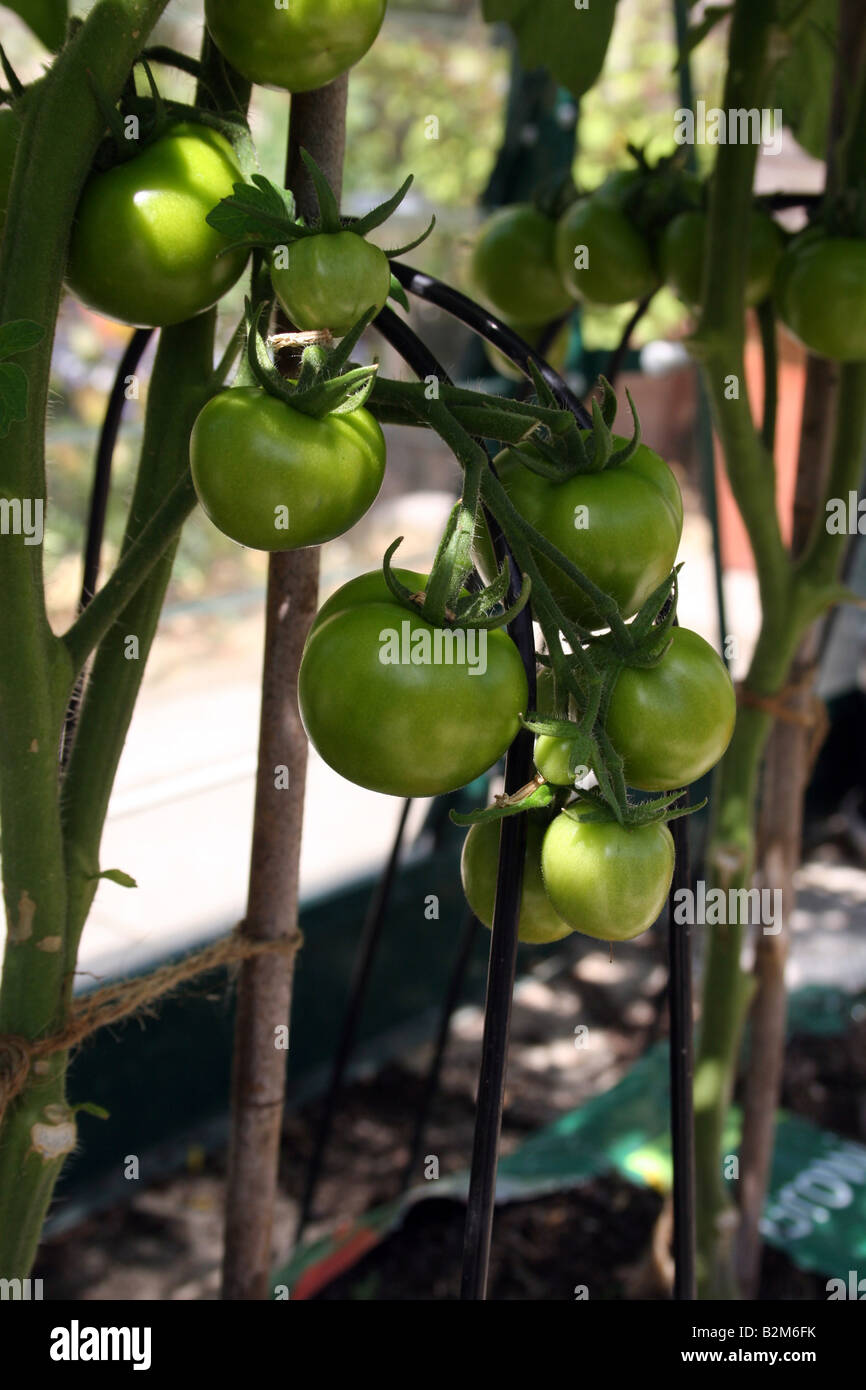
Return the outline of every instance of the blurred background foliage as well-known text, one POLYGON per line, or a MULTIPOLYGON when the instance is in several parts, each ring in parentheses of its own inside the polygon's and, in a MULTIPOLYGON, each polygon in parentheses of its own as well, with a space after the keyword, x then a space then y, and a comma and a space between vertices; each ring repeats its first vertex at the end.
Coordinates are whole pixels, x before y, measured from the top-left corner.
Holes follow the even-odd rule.
MULTIPOLYGON (((478 206, 501 142, 512 55, 507 30, 483 23, 480 0, 391 0, 381 36, 351 76, 348 116, 348 142, 343 207, 357 213, 388 195, 410 171, 416 178, 411 194, 379 240, 387 247, 408 240, 435 214, 438 226, 428 242, 412 254, 413 263, 467 288, 467 260, 473 232, 481 216, 478 206)), ((105 399, 130 330, 92 314, 70 299, 65 303, 58 328, 48 446, 50 502, 46 540, 46 570, 51 611, 61 622, 73 610, 80 581, 80 552, 95 447, 105 399)), ((580 188, 592 188, 613 168, 628 162, 627 143, 643 144, 652 158, 672 150, 672 111, 678 104, 671 0, 621 0, 603 76, 581 104, 574 176, 580 188)), ((170 597, 177 602, 263 582, 264 557, 228 545, 198 514, 185 529, 170 597)), ((106 533, 105 564, 111 565, 121 538, 142 425, 152 347, 139 369, 138 398, 129 400, 118 450, 106 533)), ((256 89, 250 118, 264 173, 279 180, 284 165, 286 94, 256 89)), ((173 0, 153 39, 196 54, 201 36, 202 0, 173 0)), ((3 8, 3 43, 24 81, 37 77, 46 54, 17 17, 3 8)), ((718 29, 693 57, 695 86, 711 103, 721 85, 723 32, 718 29)), ((659 294, 637 340, 682 333, 684 309, 665 291, 659 294)), ((629 315, 629 307, 584 315, 583 332, 587 346, 611 347, 629 315)), ((181 74, 160 67, 156 73, 165 95, 190 101, 193 83, 181 74)), ((221 335, 225 339, 241 316, 242 285, 222 304, 221 335)), ((79 2, 72 9, 82 16, 91 6, 79 2)))

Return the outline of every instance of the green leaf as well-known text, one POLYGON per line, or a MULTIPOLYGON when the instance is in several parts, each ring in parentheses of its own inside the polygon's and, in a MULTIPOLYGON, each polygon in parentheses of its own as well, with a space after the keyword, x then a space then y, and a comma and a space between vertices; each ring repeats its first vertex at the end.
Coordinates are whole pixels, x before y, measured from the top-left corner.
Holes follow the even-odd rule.
POLYGON ((206 220, 209 225, 233 242, 278 245, 312 233, 311 229, 304 227, 295 221, 295 206, 292 194, 267 180, 264 176, 255 174, 250 183, 236 182, 232 195, 224 199, 208 213, 206 220))
POLYGON ((23 319, 8 322, 0 327, 0 360, 5 359, 18 353, 26 351, 35 346, 45 337, 45 329, 35 322, 23 319))
POLYGON ((68 0, 5 0, 6 6, 18 14, 46 47, 54 52, 62 46, 66 34, 68 18, 68 0))
POLYGON ((11 363, 0 363, 0 438, 5 438, 13 423, 25 420, 27 416, 28 384, 26 375, 19 365, 11 363))
POLYGON ((556 794, 555 790, 546 783, 542 783, 518 803, 504 804, 497 804, 467 813, 461 813, 451 810, 450 818, 455 825, 466 826, 498 820, 530 810, 547 806, 553 801, 556 794))
POLYGON ((103 1120, 110 1119, 110 1112, 103 1107, 93 1102, 81 1102, 71 1107, 74 1113, 81 1111, 103 1120))
POLYGON ((595 83, 602 69, 615 18, 616 0, 585 0, 584 7, 578 8, 573 0, 482 0, 485 20, 506 22, 515 33, 522 65, 529 70, 543 66, 576 97, 580 97, 595 83))
POLYGON ((137 881, 124 871, 117 869, 102 870, 97 876, 99 879, 107 879, 125 888, 138 888, 137 881))
POLYGON ((830 116, 839 0, 782 0, 778 20, 787 37, 787 51, 779 66, 776 77, 774 104, 782 110, 784 122, 804 149, 815 158, 825 158, 830 116))

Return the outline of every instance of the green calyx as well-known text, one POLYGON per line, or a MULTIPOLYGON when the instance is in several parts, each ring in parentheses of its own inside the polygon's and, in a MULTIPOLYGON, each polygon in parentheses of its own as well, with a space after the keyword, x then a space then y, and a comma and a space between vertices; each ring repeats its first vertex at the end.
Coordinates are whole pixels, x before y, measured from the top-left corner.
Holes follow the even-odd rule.
MULTIPOLYGON (((207 217, 208 223, 230 241, 229 251, 239 246, 268 249, 317 235, 350 232, 362 237, 386 221, 404 200, 413 180, 411 174, 393 196, 360 218, 341 216, 336 198, 326 178, 308 151, 302 150, 301 155, 313 184, 318 206, 318 217, 308 223, 296 217, 293 196, 259 174, 254 174, 250 182, 236 184, 232 195, 222 200, 207 217)), ((431 218, 430 224, 420 236, 406 245, 384 252, 390 258, 405 253, 423 242, 435 226, 435 218, 431 218)))
POLYGON ((563 814, 578 822, 618 823, 627 827, 637 827, 659 822, 667 823, 701 810, 707 803, 706 799, 693 805, 676 807, 674 803, 683 796, 685 789, 681 788, 638 803, 627 803, 621 816, 615 816, 609 806, 595 788, 577 790, 575 794, 576 799, 563 808, 563 814))
MULTIPOLYGON (((563 412, 562 430, 555 434, 543 425, 527 437, 524 445, 512 446, 512 452, 532 471, 553 481, 564 481, 578 474, 594 473, 624 465, 633 457, 642 442, 639 418, 631 394, 626 391, 634 425, 633 434, 625 446, 616 449, 612 428, 617 414, 616 396, 608 380, 601 375, 599 381, 603 399, 592 398, 592 429, 581 431, 571 413, 563 412)), ((549 388, 534 366, 530 364, 539 405, 549 407, 557 404, 549 388)))
POLYGON ((452 512, 431 573, 427 591, 424 595, 419 595, 400 582, 390 562, 404 537, 399 537, 390 545, 383 558, 383 574, 389 589, 396 600, 410 611, 423 616, 434 626, 480 630, 492 630, 509 625, 530 599, 531 581, 524 576, 521 592, 513 604, 507 605, 506 600, 510 579, 508 564, 503 564, 491 584, 474 593, 463 593, 463 585, 471 566, 461 561, 458 540, 460 503, 452 512), (441 583, 445 599, 442 609, 434 596, 441 583))
POLYGON ((260 326, 271 305, 265 299, 254 311, 247 300, 248 335, 246 353, 234 384, 255 384, 301 413, 317 418, 333 414, 348 414, 362 407, 370 394, 378 368, 377 364, 349 367, 349 357, 362 333, 376 312, 371 307, 335 348, 329 349, 316 342, 303 349, 298 377, 292 381, 280 375, 270 355, 260 326))
POLYGON ((224 116, 208 108, 167 100, 161 95, 149 63, 142 57, 138 60, 144 69, 150 89, 148 97, 138 95, 132 74, 118 106, 109 102, 96 83, 91 81, 94 96, 109 132, 97 150, 93 164, 94 171, 102 172, 135 158, 179 123, 209 127, 224 136, 234 150, 243 171, 255 169, 257 162, 249 127, 245 119, 224 116))

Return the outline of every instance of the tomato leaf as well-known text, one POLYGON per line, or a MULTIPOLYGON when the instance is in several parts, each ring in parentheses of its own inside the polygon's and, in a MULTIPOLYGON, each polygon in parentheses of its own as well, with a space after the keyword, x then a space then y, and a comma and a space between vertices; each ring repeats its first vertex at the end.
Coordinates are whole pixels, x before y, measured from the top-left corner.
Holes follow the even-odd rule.
POLYGON ((27 415, 28 383, 26 375, 19 365, 12 363, 0 363, 0 438, 5 438, 13 423, 25 420, 27 415))
POLYGON ((116 869, 102 870, 97 876, 99 879, 107 879, 125 888, 137 888, 137 884, 136 880, 122 870, 116 869))
POLYGON ((64 42, 68 20, 68 0, 5 0, 6 7, 17 13, 46 47, 56 52, 64 42))
POLYGON ((783 0, 779 15, 779 22, 787 37, 787 51, 777 71, 774 103, 783 110, 785 123, 803 148, 815 158, 825 158, 830 116, 839 0, 783 0))
POLYGON ((93 1102, 81 1102, 71 1107, 75 1113, 82 1111, 99 1119, 106 1120, 110 1118, 110 1112, 103 1107, 93 1102))
POLYGON ((483 14, 488 22, 505 21, 516 36, 521 63, 527 70, 545 66, 557 81, 570 90, 575 97, 580 97, 594 84, 602 69, 615 18, 616 0, 589 0, 580 8, 571 0, 501 0, 483 0, 483 14))
POLYGON ((36 345, 43 339, 45 332, 44 328, 33 321, 22 319, 8 322, 0 327, 0 360, 28 350, 36 345))
POLYGON ((542 783, 518 803, 498 803, 489 807, 466 813, 460 813, 452 809, 449 814, 453 823, 460 826, 466 826, 498 820, 530 810, 547 806, 553 801, 556 794, 555 790, 546 783, 542 783))
POLYGON ((250 183, 234 183, 232 196, 223 199, 207 215, 206 222, 224 236, 235 242, 255 242, 273 245, 292 240, 301 235, 310 235, 311 231, 295 221, 295 206, 292 194, 267 180, 264 176, 255 174, 250 183))

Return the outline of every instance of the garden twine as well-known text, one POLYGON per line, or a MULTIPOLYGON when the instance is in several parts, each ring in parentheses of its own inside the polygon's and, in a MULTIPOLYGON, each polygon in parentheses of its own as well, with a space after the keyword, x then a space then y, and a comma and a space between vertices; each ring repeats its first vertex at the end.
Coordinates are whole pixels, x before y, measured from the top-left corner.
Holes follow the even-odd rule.
POLYGON ((808 670, 801 680, 790 683, 775 695, 765 696, 752 691, 742 682, 736 686, 737 701, 742 706, 761 710, 781 722, 798 725, 811 732, 807 762, 812 766, 829 729, 829 718, 825 703, 811 688, 814 677, 814 670, 808 670), (792 707, 788 700, 806 697, 802 708, 792 707))
POLYGON ((238 963, 266 954, 279 954, 291 959, 303 942, 300 931, 276 940, 259 940, 244 936, 239 929, 231 934, 191 954, 176 963, 163 966, 145 975, 110 983, 94 991, 73 1006, 63 1027, 56 1032, 34 1040, 15 1034, 0 1035, 0 1122, 8 1105, 23 1088, 35 1062, 75 1046, 100 1029, 143 1012, 186 982, 219 967, 238 963))

